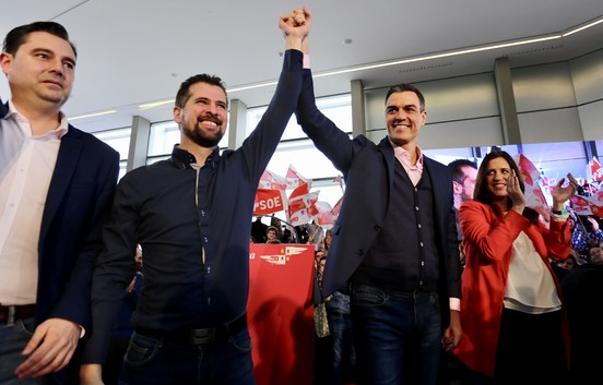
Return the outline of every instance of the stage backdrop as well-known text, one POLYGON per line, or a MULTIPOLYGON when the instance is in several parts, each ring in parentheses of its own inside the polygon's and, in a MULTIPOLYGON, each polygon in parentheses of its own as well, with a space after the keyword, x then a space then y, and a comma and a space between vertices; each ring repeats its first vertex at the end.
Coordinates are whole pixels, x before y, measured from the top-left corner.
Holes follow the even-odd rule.
POLYGON ((312 384, 313 364, 313 308, 312 301, 314 245, 280 244, 250 244, 250 284, 248 306, 249 330, 253 346, 252 351, 254 366, 254 373, 257 385, 287 384, 292 385, 308 385, 312 384))

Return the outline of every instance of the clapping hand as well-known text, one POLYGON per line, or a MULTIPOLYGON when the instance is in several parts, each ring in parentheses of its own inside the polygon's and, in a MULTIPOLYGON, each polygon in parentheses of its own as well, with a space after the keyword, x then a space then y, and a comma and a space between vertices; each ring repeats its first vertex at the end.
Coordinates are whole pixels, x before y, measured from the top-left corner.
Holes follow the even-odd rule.
POLYGON ((565 178, 561 178, 561 179, 557 184, 555 188, 552 193, 553 201, 553 210, 562 210, 565 202, 571 198, 576 192, 578 184, 574 177, 573 177, 571 173, 568 173, 567 176, 569 183, 564 187, 565 178))
POLYGON ((525 198, 520 186, 519 177, 513 169, 511 176, 507 179, 507 188, 508 196, 512 202, 512 208, 516 211, 521 214, 525 207, 525 198))

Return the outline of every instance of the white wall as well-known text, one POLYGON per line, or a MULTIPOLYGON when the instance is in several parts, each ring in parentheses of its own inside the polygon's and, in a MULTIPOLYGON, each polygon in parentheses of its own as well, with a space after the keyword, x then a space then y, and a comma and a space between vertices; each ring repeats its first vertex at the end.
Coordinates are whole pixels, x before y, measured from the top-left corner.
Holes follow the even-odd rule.
MULTIPOLYGON (((512 69, 512 81, 521 135, 523 143, 544 143, 603 139, 603 49, 565 62, 517 68, 512 69)), ((438 80, 414 83, 425 95, 428 121, 420 135, 420 145, 426 149, 446 148, 504 144, 493 72, 438 80)), ((376 143, 385 135, 384 100, 387 88, 365 90, 367 130, 367 136, 376 143)))

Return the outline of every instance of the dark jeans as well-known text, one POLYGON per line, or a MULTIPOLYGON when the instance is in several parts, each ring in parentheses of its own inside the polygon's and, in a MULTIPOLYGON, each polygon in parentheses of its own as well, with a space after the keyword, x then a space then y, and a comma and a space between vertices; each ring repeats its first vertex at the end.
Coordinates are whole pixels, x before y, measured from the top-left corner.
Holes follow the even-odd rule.
POLYGON ((365 285, 354 285, 352 292, 352 309, 353 331, 358 360, 360 367, 361 385, 400 385, 415 382, 424 385, 434 385, 437 381, 441 349, 441 317, 438 296, 432 292, 404 292, 388 291, 365 285))
POLYGON ((44 382, 40 379, 31 378, 26 380, 19 380, 14 373, 15 369, 27 359, 21 353, 34 332, 34 317, 23 320, 17 320, 14 325, 0 324, 0 385, 16 385, 39 384, 44 382))
POLYGON ((120 384, 140 385, 169 385, 173 384, 184 385, 255 385, 252 371, 251 344, 247 329, 243 328, 229 337, 227 341, 203 345, 195 345, 174 341, 167 338, 153 338, 134 332, 124 359, 124 364, 120 379, 120 384))
POLYGON ((352 322, 350 314, 345 314, 327 309, 330 335, 332 336, 333 347, 332 352, 333 356, 331 361, 330 376, 330 385, 342 385, 348 383, 352 377, 353 367, 354 369, 355 354, 353 346, 352 326, 352 322))

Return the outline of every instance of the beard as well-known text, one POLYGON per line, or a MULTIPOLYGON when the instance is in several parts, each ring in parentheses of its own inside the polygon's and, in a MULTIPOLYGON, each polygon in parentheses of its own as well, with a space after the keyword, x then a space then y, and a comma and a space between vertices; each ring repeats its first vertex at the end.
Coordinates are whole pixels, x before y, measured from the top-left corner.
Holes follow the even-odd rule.
POLYGON ((219 130, 214 133, 208 133, 200 126, 202 121, 211 121, 215 123, 218 127, 221 127, 223 123, 222 120, 217 117, 209 116, 198 117, 196 124, 192 127, 189 127, 183 124, 183 132, 185 136, 195 143, 202 147, 208 148, 212 148, 218 145, 224 134, 225 131, 219 130))

